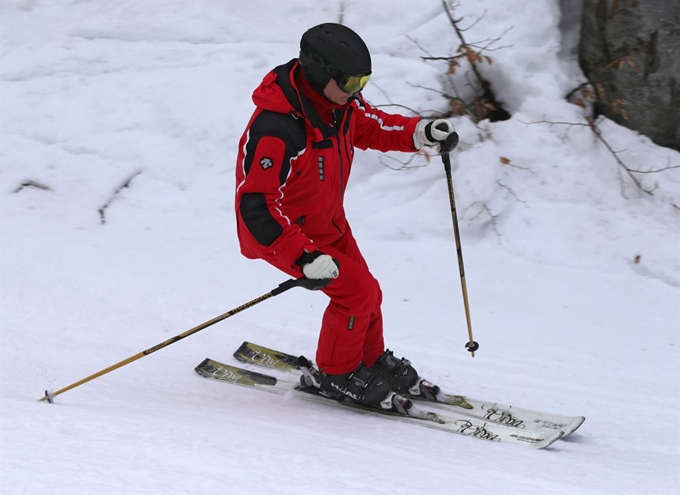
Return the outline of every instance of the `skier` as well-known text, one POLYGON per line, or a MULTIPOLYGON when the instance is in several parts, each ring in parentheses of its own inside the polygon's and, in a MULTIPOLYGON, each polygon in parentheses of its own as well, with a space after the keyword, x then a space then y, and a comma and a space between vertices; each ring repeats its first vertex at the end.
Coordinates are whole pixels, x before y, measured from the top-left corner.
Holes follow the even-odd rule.
POLYGON ((408 360, 396 358, 391 351, 385 350, 381 309, 382 293, 359 249, 345 215, 343 200, 351 169, 355 148, 415 152, 425 145, 435 146, 455 130, 453 124, 445 119, 429 121, 382 112, 365 101, 361 93, 371 77, 371 56, 362 38, 349 27, 326 22, 311 28, 301 37, 299 57, 270 71, 252 94, 256 108, 240 140, 237 160, 235 207, 241 253, 248 258, 264 260, 291 276, 334 280, 322 290, 331 299, 322 319, 316 357, 320 373, 320 388, 328 395, 338 398, 348 397, 367 406, 389 408, 391 393, 409 389, 418 383, 419 376, 408 360))

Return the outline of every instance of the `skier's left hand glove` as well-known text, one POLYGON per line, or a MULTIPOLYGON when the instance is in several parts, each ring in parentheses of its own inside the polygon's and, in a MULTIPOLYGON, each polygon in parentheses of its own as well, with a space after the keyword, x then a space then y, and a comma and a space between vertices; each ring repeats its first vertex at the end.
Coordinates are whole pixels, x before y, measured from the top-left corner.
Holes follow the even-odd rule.
POLYGON ((425 145, 430 146, 434 146, 446 140, 449 135, 455 132, 455 128, 452 122, 446 119, 436 119, 438 120, 430 121, 420 120, 417 125, 413 135, 414 144, 417 149, 421 149, 425 145))
POLYGON ((329 255, 325 254, 320 251, 315 251, 311 253, 304 252, 302 256, 295 262, 301 269, 305 277, 309 279, 334 279, 339 277, 339 262, 329 255))

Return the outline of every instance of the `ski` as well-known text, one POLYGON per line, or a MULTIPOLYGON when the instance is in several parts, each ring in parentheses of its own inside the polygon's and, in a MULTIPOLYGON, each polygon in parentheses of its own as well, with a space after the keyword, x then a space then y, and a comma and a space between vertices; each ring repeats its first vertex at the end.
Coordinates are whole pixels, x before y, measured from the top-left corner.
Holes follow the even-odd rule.
POLYGON ((394 420, 439 430, 501 443, 509 443, 527 446, 538 449, 544 449, 556 441, 564 434, 560 431, 544 429, 534 430, 524 430, 463 415, 451 410, 437 411, 429 409, 426 405, 417 404, 395 393, 390 399, 394 405, 392 409, 380 409, 363 406, 347 399, 340 401, 326 397, 316 388, 303 386, 298 382, 283 379, 229 365, 207 358, 194 369, 200 376, 211 379, 280 395, 291 394, 298 398, 326 405, 349 408, 365 414, 377 415, 394 420))
MULTIPOLYGON (((584 416, 573 416, 561 415, 471 398, 466 396, 448 393, 426 381, 422 381, 415 393, 402 393, 400 394, 416 402, 427 402, 429 407, 433 407, 437 410, 446 410, 453 409, 468 416, 504 425, 522 429, 532 429, 543 428, 562 431, 564 438, 578 429, 585 420, 584 416)), ((234 357, 241 362, 277 370, 296 373, 300 372, 297 362, 298 358, 294 355, 260 346, 246 341, 234 352, 234 357)))

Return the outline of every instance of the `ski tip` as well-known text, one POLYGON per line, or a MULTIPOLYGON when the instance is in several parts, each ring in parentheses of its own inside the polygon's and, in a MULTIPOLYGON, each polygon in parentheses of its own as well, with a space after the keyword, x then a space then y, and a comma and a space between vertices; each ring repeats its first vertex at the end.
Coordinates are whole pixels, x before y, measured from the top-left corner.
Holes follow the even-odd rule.
POLYGON ((252 355, 254 351, 250 348, 254 345, 247 341, 243 341, 239 348, 232 355, 238 360, 242 362, 249 362, 247 357, 252 355))
POLYGON ((226 364, 207 358, 195 368, 196 373, 204 377, 226 382, 230 382, 252 387, 265 386, 276 386, 278 381, 276 377, 240 368, 226 364))
POLYGON ((546 438, 544 441, 536 445, 536 448, 540 450, 547 449, 545 448, 549 447, 565 435, 563 431, 559 430, 561 431, 556 432, 556 434, 551 437, 546 438))
POLYGON ((574 421, 572 422, 571 426, 563 430, 564 434, 563 436, 566 437, 570 435, 576 431, 585 421, 587 419, 583 416, 578 416, 580 417, 576 417, 574 421))

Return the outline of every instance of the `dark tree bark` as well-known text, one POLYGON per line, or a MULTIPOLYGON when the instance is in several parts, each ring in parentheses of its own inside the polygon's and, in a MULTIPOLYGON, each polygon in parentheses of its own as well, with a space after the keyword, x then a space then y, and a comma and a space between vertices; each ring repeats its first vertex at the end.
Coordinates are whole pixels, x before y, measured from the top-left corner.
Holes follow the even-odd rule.
POLYGON ((583 10, 579 53, 580 65, 598 94, 595 111, 620 124, 646 135, 659 145, 669 147, 680 151, 680 0, 583 0, 583 10))

